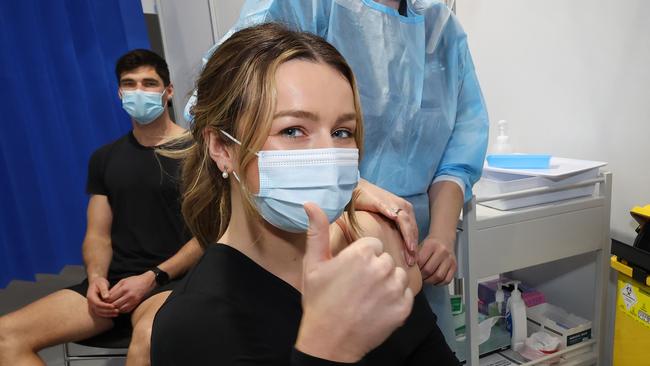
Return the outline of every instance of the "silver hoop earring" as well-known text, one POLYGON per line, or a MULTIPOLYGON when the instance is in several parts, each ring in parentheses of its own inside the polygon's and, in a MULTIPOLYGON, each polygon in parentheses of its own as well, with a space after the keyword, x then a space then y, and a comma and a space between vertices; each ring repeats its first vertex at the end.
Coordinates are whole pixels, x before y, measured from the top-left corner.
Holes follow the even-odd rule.
POLYGON ((227 179, 229 176, 228 172, 225 169, 222 173, 222 177, 223 179, 227 179))

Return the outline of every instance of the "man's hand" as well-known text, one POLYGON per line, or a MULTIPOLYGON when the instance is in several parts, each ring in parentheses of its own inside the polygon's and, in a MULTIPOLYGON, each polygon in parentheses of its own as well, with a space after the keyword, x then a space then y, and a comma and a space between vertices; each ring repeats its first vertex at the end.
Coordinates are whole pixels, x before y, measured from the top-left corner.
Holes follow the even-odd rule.
POLYGON ((418 254, 418 264, 420 268, 424 282, 427 283, 440 286, 449 284, 453 278, 457 268, 457 262, 455 254, 455 240, 443 240, 430 237, 426 237, 423 241, 418 254))
POLYGON ((105 300, 109 297, 109 283, 107 279, 102 277, 98 277, 94 279, 89 279, 89 284, 86 296, 90 311, 97 316, 107 318, 116 317, 119 313, 116 307, 108 301, 105 300))
POLYGON ((110 291, 107 301, 122 313, 126 313, 131 312, 134 308, 138 306, 143 299, 155 286, 155 275, 152 271, 148 271, 140 275, 128 277, 123 279, 116 284, 110 291))
POLYGON ((396 223, 404 240, 405 248, 405 256, 408 266, 414 265, 416 261, 418 238, 418 228, 412 204, 404 199, 396 195, 370 183, 360 178, 358 186, 359 195, 355 202, 356 208, 363 211, 374 212, 384 216, 396 223))
POLYGON ((320 358, 341 362, 357 362, 367 353, 382 343, 391 333, 405 321, 412 308, 414 296, 408 285, 408 279, 405 271, 400 267, 396 267, 395 262, 389 254, 384 252, 382 243, 378 238, 367 237, 357 240, 341 251, 336 257, 332 258, 329 239, 329 227, 326 215, 316 204, 308 203, 304 207, 309 217, 309 226, 303 266, 302 295, 303 315, 295 347, 302 352, 320 358))

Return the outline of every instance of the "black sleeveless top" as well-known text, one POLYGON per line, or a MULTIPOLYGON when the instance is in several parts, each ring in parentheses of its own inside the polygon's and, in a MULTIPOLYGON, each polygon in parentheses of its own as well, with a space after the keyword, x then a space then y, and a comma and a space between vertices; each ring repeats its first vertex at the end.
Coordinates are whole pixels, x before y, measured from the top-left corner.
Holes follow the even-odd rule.
MULTIPOLYGON (((151 348, 152 366, 169 365, 275 365, 279 366, 336 365, 340 363, 309 357, 294 349, 302 313, 300 292, 284 281, 267 271, 242 253, 229 246, 218 244, 209 247, 202 259, 175 290, 158 312, 154 322, 151 348)), ((459 365, 458 361, 445 342, 442 334, 436 325, 436 319, 422 293, 416 296, 412 312, 403 326, 396 330, 384 343, 364 357, 358 365, 459 365)))

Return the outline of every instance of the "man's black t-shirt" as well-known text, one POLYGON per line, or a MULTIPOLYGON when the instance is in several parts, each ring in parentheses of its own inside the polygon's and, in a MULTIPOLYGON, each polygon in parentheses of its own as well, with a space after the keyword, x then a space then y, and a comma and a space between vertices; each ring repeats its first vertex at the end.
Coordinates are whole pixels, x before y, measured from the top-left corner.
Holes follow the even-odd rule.
MULTIPOLYGON (((259 365, 270 366, 333 366, 341 363, 318 359, 299 353, 294 347, 302 315, 301 296, 300 292, 232 247, 221 244, 209 246, 202 259, 177 287, 157 313, 153 326, 151 342, 151 360, 153 366, 179 366, 200 365, 245 366, 259 365)), ((412 311, 404 325, 398 329, 381 345, 365 356, 357 365, 372 366, 418 366, 422 365, 455 366, 459 363, 436 324, 436 319, 421 291, 416 297, 412 311)))
POLYGON ((131 131, 123 137, 95 151, 90 160, 88 172, 87 194, 106 195, 112 211, 111 236, 113 255, 109 270, 108 278, 117 279, 140 274, 160 264, 175 254, 191 237, 184 224, 180 209, 179 181, 180 161, 155 154, 155 147, 146 147, 139 144, 131 131))

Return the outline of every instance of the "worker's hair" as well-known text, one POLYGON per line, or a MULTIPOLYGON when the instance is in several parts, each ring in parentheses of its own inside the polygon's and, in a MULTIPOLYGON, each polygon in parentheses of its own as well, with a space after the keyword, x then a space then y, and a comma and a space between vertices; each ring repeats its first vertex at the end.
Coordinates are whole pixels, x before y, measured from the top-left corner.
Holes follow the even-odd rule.
POLYGON ((149 66, 153 67, 158 75, 162 80, 165 87, 167 87, 170 83, 170 75, 167 63, 164 59, 155 52, 145 49, 134 49, 121 56, 116 63, 115 72, 118 83, 119 84, 122 74, 136 69, 142 66, 149 66))
MULTIPOLYGON (((192 143, 188 149, 180 150, 180 155, 185 158, 182 176, 182 212, 189 229, 202 245, 213 243, 223 234, 229 223, 231 214, 231 188, 228 179, 223 179, 220 170, 208 154, 206 131, 213 131, 213 137, 219 138, 222 144, 229 145, 234 143, 218 131, 224 131, 239 140, 236 169, 244 189, 240 190, 247 215, 260 219, 246 185, 246 168, 255 158, 255 152, 259 151, 267 140, 275 112, 276 100, 275 73, 280 65, 291 60, 301 60, 328 65, 342 75, 352 86, 357 126, 354 133, 354 138, 361 154, 363 134, 362 117, 356 83, 351 69, 342 56, 334 47, 316 35, 290 30, 280 24, 268 23, 240 30, 220 45, 206 64, 197 82, 197 101, 191 112, 195 118, 191 129, 192 143)), ((350 214, 352 229, 356 231, 357 225, 353 215, 355 195, 346 209, 350 214)))

